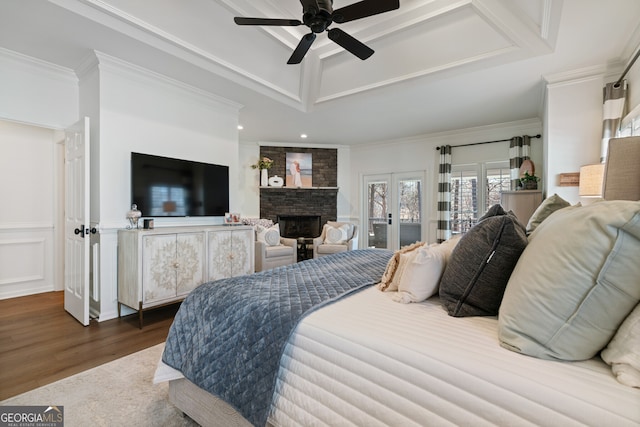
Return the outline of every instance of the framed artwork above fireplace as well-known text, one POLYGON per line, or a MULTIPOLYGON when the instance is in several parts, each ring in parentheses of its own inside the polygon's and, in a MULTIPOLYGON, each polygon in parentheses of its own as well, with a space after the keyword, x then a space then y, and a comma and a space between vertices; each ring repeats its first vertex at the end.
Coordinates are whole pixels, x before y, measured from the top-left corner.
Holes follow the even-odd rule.
POLYGON ((312 153, 302 153, 288 152, 286 155, 286 187, 295 187, 299 188, 304 187, 312 187, 312 153))

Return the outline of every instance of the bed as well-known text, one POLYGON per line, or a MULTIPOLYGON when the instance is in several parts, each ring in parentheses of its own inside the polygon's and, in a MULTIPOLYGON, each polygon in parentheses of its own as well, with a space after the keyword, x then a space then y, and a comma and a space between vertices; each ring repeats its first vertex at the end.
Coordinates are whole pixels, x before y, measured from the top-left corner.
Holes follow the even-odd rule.
MULTIPOLYGON (((614 243, 608 246, 620 249, 620 235, 624 235, 625 250, 607 251, 605 265, 614 265, 617 277, 621 269, 610 253, 631 253, 630 258, 617 259, 626 266, 638 253, 640 238, 640 203, 605 204, 601 208, 579 211, 573 207, 553 209, 530 237, 504 285, 495 286, 503 299, 496 315, 453 315, 445 300, 451 297, 440 289, 422 301, 404 304, 398 302, 403 288, 381 292, 381 284, 395 258, 397 273, 403 268, 400 261, 410 254, 372 249, 338 254, 235 279, 234 286, 243 281, 253 283, 301 274, 303 269, 313 281, 316 271, 340 268, 341 263, 364 265, 366 280, 335 291, 326 299, 300 310, 300 316, 291 321, 291 329, 269 357, 275 364, 273 382, 238 392, 250 401, 260 401, 258 393, 268 396, 264 416, 258 416, 223 393, 211 392, 209 385, 190 370, 194 353, 202 352, 185 339, 179 325, 172 328, 163 360, 156 371, 156 381, 169 381, 170 401, 201 425, 339 426, 343 425, 380 426, 480 426, 484 425, 517 426, 640 425, 640 389, 621 382, 613 368, 625 359, 604 361, 601 350, 617 340, 611 337, 628 322, 640 298, 640 274, 634 265, 623 280, 630 283, 620 309, 607 311, 607 319, 616 325, 602 346, 595 334, 589 341, 599 350, 580 361, 563 354, 564 348, 545 343, 544 352, 532 344, 518 342, 544 332, 534 330, 523 337, 509 338, 519 326, 508 306, 521 302, 520 284, 545 279, 548 270, 540 267, 539 251, 565 265, 569 262, 563 254, 568 252, 561 242, 549 247, 549 240, 560 229, 575 227, 578 234, 597 233, 583 238, 600 240, 608 228, 594 227, 593 217, 606 218, 614 243), (167 356, 177 346, 189 361, 184 369, 176 369, 176 360, 167 356), (370 265, 361 261, 373 255, 376 260, 370 265), (525 263, 529 258, 537 259, 538 267, 525 263), (576 222, 576 214, 586 220, 576 222)), ((448 266, 465 253, 466 236, 450 248, 438 284, 446 280, 448 266)), ((334 280, 330 274, 313 283, 312 288, 334 280)), ((192 314, 176 318, 175 324, 193 322, 192 314)), ((499 213, 500 231, 504 233, 504 212, 499 213)), ((562 335, 562 342, 573 342, 574 336, 562 335)), ((575 256, 588 260, 591 255, 581 252, 575 256)), ((563 289, 568 288, 566 278, 559 278, 563 289)), ((501 251, 494 246, 490 259, 501 251)), ((432 252, 445 246, 429 245, 432 252)), ((577 344, 570 351, 583 351, 577 344)), ((484 273, 475 272, 474 281, 484 273)), ((618 297, 609 296, 609 305, 618 297)), ((465 257, 467 266, 474 261, 465 257)))

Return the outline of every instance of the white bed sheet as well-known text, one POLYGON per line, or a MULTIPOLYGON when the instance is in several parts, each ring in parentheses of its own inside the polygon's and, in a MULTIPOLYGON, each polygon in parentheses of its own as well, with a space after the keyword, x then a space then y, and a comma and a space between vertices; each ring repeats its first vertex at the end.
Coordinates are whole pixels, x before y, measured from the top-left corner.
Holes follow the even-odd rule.
POLYGON ((453 318, 448 316, 436 297, 420 304, 402 304, 391 301, 392 294, 370 288, 313 313, 302 321, 287 345, 281 362, 276 391, 269 420, 274 426, 419 426, 478 426, 487 425, 510 426, 567 426, 582 425, 605 426, 640 426, 640 390, 625 386, 616 381, 607 365, 598 358, 582 362, 559 362, 542 360, 518 354, 502 348, 498 345, 496 317, 453 318))

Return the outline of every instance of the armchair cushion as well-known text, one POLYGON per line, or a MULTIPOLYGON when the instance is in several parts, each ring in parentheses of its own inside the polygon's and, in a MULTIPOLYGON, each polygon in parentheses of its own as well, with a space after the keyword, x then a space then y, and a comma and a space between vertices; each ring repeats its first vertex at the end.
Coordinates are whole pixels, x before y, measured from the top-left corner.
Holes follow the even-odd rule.
POLYGON ((295 239, 279 237, 279 244, 274 246, 268 246, 265 242, 255 241, 255 267, 256 271, 261 271, 286 265, 292 264, 297 262, 297 240, 295 239))
POLYGON ((264 243, 268 246, 275 246, 280 245, 280 234, 279 223, 267 228, 260 225, 256 225, 256 240, 264 243))
POLYGON ((344 244, 329 244, 323 243, 317 247, 317 254, 327 255, 345 251, 349 248, 344 244))
POLYGON ((282 256, 291 256, 294 250, 294 248, 283 243, 276 246, 265 246, 265 258, 270 258, 282 256))

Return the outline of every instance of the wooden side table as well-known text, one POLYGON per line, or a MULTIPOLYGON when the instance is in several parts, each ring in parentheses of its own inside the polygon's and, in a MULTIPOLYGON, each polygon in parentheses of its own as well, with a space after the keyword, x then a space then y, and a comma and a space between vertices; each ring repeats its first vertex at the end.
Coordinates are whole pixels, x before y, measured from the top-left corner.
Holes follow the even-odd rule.
POLYGON ((505 211, 513 211, 520 223, 526 226, 535 209, 542 203, 542 191, 538 190, 521 190, 519 191, 507 191, 501 192, 501 204, 505 211))

